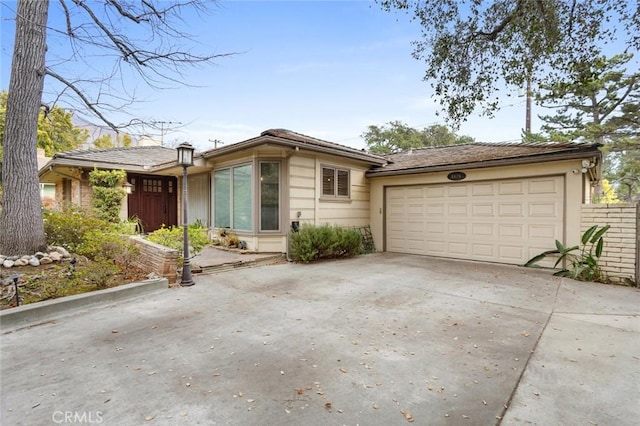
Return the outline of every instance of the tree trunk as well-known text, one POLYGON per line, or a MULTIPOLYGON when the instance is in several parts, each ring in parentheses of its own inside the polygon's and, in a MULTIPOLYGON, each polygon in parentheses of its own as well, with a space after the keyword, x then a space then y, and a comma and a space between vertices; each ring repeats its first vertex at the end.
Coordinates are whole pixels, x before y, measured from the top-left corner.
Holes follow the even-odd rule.
POLYGON ((46 245, 41 208, 36 148, 38 115, 40 111, 45 72, 46 30, 49 0, 19 0, 16 18, 16 32, 7 104, 4 139, 2 178, 4 189, 2 209, 0 216, 0 254, 15 255, 31 254, 44 249, 46 245))

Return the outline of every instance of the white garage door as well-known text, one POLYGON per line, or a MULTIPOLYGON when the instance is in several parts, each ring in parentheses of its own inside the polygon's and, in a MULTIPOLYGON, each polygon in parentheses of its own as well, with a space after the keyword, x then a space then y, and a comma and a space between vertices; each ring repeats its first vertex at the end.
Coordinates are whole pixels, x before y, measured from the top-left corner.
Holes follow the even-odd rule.
POLYGON ((555 176, 521 179, 392 187, 386 187, 386 250, 391 252, 408 253, 515 264, 521 264, 540 252, 555 247, 554 240, 563 240, 564 193, 564 176, 555 176))

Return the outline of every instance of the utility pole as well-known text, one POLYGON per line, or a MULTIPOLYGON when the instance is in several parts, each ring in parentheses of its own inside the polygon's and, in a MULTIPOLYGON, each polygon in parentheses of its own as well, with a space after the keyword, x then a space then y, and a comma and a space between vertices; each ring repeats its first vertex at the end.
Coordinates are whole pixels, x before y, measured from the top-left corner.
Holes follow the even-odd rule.
POLYGON ((153 121, 149 123, 155 126, 159 124, 160 125, 161 137, 161 146, 165 145, 163 143, 165 131, 165 125, 169 125, 167 127, 168 130, 170 127, 170 125, 177 124, 175 125, 180 125, 183 123, 182 122, 162 121, 153 121))
POLYGON ((527 134, 531 133, 531 117, 532 101, 531 78, 530 73, 527 77, 526 96, 526 111, 525 126, 525 130, 527 134))
POLYGON ((208 139, 208 141, 214 143, 214 149, 217 149, 217 145, 220 144, 220 145, 224 145, 225 144, 221 141, 217 139, 208 139))

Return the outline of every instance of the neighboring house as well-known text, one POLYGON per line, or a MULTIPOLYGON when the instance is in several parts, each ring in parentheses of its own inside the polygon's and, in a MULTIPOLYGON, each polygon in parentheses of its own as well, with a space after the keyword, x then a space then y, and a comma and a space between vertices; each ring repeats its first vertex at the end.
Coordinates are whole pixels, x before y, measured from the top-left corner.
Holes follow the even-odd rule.
MULTIPOLYGON (((188 169, 189 222, 200 221, 216 233, 219 228, 232 228, 250 249, 262 252, 288 252, 288 234, 293 224, 336 224, 344 226, 371 226, 377 250, 516 264, 521 264, 535 254, 554 246, 554 239, 575 244, 580 239, 581 205, 590 202, 593 184, 599 182, 601 157, 597 144, 471 144, 422 149, 383 157, 282 129, 271 129, 254 138, 196 154, 194 166, 188 169)), ((176 150, 160 147, 146 147, 91 151, 75 151, 56 155, 41 171, 41 181, 55 182, 57 198, 86 205, 86 176, 93 168, 124 169, 135 189, 123 207, 123 216, 137 215, 145 224, 146 232, 155 229, 162 223, 169 225, 178 223, 182 169, 176 166, 176 150), (77 190, 64 188, 75 183, 77 190)))

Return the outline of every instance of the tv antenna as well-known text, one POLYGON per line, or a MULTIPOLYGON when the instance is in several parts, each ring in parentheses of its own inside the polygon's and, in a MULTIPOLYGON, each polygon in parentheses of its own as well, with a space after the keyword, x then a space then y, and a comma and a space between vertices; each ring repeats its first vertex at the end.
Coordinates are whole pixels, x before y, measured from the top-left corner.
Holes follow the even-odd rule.
POLYGON ((217 149, 218 144, 223 145, 225 144, 221 141, 217 139, 208 139, 208 141, 214 143, 214 149, 217 149))

